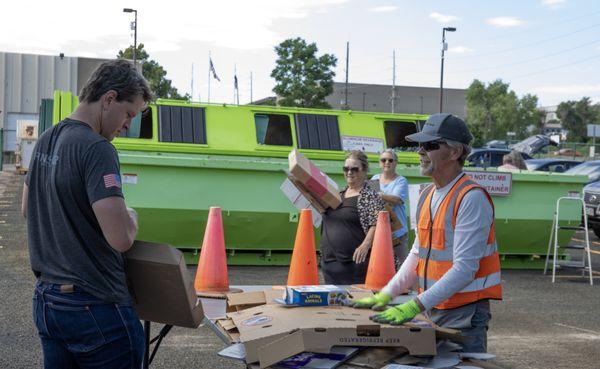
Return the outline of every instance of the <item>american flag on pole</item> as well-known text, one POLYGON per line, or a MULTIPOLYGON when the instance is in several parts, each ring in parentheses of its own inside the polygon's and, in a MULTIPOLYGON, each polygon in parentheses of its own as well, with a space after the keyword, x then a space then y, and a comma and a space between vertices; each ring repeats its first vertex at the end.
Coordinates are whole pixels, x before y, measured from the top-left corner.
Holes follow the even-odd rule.
POLYGON ((120 176, 116 174, 108 174, 103 176, 104 184, 106 189, 113 187, 122 188, 120 176))
POLYGON ((210 66, 209 66, 211 73, 212 71, 213 76, 216 80, 220 81, 220 78, 217 76, 215 68, 213 64, 212 59, 209 58, 209 60, 210 66))

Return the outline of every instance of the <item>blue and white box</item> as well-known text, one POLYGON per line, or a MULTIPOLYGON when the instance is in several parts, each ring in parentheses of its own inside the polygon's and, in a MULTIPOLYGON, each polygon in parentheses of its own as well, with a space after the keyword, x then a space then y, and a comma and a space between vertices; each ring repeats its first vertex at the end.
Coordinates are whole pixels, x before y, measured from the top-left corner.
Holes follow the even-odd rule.
POLYGON ((349 299, 349 294, 346 289, 333 285, 309 285, 305 286, 290 286, 286 287, 285 293, 283 301, 286 305, 303 306, 318 306, 343 305, 347 303, 349 299))

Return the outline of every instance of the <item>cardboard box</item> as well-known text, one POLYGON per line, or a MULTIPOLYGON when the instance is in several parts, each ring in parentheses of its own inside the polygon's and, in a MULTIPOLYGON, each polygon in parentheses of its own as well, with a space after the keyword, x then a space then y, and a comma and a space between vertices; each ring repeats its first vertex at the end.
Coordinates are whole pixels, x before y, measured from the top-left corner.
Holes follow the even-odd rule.
POLYGON ((285 294, 282 302, 287 305, 302 306, 320 306, 343 305, 347 304, 349 297, 348 291, 344 288, 333 285, 311 285, 307 286, 290 286, 286 287, 285 294))
POLYGON ((253 307, 268 304, 275 304, 277 299, 282 297, 283 289, 269 289, 265 290, 239 293, 231 293, 226 295, 227 303, 226 311, 228 312, 241 311, 253 307))
POLYGON ((293 355, 303 352, 329 353, 333 346, 365 346, 388 347, 405 347, 412 355, 436 355, 436 327, 424 325, 408 326, 395 326, 378 324, 368 320, 373 311, 343 307, 332 306, 322 307, 307 307, 291 309, 283 306, 269 304, 251 308, 238 312, 227 314, 228 319, 217 323, 222 327, 227 326, 225 330, 245 346, 247 363, 259 362, 262 369, 293 355))
POLYGON ((201 303, 197 296, 182 253, 178 250, 168 245, 141 241, 135 241, 131 249, 124 254, 126 261, 126 273, 130 292, 134 300, 134 308, 142 320, 190 328, 198 328, 204 317, 201 303))
POLYGON ((336 183, 332 180, 307 158, 294 148, 289 155, 289 171, 297 181, 298 180, 307 191, 326 208, 330 207, 334 209, 338 207, 341 203, 341 199, 338 188, 336 183))

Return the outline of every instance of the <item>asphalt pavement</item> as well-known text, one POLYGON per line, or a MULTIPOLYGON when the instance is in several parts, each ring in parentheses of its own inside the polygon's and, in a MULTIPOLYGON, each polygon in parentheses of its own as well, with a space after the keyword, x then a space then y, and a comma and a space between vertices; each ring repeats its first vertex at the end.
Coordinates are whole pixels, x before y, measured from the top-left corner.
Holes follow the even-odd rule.
MULTIPOLYGON (((561 272, 555 284, 538 270, 503 270, 504 298, 503 302, 492 302, 492 319, 488 337, 490 353, 497 355, 494 363, 505 368, 581 368, 598 369, 600 364, 600 272, 595 276, 595 286, 590 286, 587 280, 572 272, 561 272)), ((11 172, 0 172, 0 368, 42 368, 42 358, 40 344, 31 319, 31 300, 34 282, 34 278, 29 267, 25 221, 20 215, 20 195, 22 188, 23 177, 11 172)), ((164 340, 151 368, 208 368, 244 368, 241 364, 218 357, 216 352, 226 346, 206 326, 195 329, 174 328, 164 340)), ((230 283, 240 285, 264 284, 269 285, 286 283, 287 267, 229 267, 230 283)), ((594 264, 596 270, 600 271, 600 240, 591 234, 594 264)), ((582 239, 581 235, 576 235, 573 240, 582 239)))

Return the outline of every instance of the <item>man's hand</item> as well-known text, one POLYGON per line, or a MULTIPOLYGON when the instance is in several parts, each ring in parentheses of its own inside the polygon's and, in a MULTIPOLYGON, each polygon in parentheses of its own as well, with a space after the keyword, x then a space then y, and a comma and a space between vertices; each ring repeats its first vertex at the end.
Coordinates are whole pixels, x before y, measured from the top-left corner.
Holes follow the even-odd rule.
POLYGON ((353 261, 357 264, 363 263, 365 261, 369 251, 371 247, 370 244, 363 243, 358 247, 356 248, 354 253, 353 256, 353 261))
POLYGON ((394 325, 400 325, 404 323, 413 319, 421 310, 419 306, 415 300, 410 300, 412 301, 390 308, 379 314, 370 317, 371 320, 380 323, 386 323, 394 325))
POLYGON ((392 297, 386 293, 380 292, 372 296, 363 298, 355 302, 353 306, 354 308, 365 309, 370 308, 376 311, 380 311, 384 310, 388 303, 391 301, 392 297))

